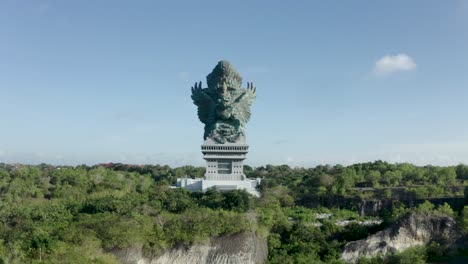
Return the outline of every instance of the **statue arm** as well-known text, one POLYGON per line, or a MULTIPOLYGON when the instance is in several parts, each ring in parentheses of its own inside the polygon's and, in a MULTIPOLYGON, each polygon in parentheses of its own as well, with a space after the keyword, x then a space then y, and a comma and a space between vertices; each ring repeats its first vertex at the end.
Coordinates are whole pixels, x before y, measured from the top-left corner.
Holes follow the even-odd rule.
POLYGON ((247 123, 250 119, 251 113, 250 109, 252 105, 256 98, 256 87, 254 87, 252 83, 247 83, 247 87, 241 95, 235 100, 234 104, 234 108, 233 115, 235 119, 239 120, 241 124, 243 124, 247 123))
POLYGON ((215 112, 215 104, 213 100, 210 95, 206 93, 206 87, 204 90, 202 87, 202 83, 201 81, 198 83, 196 83, 191 87, 192 95, 191 97, 194 103, 198 108, 198 116, 201 122, 205 124, 209 123, 214 122, 215 112))

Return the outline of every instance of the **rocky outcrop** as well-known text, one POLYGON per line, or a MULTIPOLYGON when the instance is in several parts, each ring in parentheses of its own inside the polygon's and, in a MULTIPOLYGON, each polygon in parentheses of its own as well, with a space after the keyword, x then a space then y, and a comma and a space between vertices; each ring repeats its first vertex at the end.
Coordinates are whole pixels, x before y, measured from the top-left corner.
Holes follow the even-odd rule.
POLYGON ((267 258, 268 253, 266 239, 258 236, 252 232, 246 232, 233 235, 214 238, 204 243, 196 244, 189 246, 182 245, 166 251, 156 257, 148 257, 144 256, 141 247, 130 248, 122 250, 118 250, 111 252, 116 256, 120 263, 127 264, 167 264, 165 263, 178 264, 196 263, 205 264, 211 263, 222 264, 252 264, 263 263, 267 258))
POLYGON ((379 232, 364 239, 347 243, 341 256, 344 261, 348 263, 352 263, 362 257, 374 257, 380 255, 384 256, 391 253, 400 252, 411 247, 419 245, 424 245, 432 241, 455 241, 457 237, 456 228, 456 224, 453 218, 447 216, 443 216, 431 214, 419 213, 413 213, 402 218, 390 228, 379 232))
POLYGON ((392 211, 395 206, 403 205, 406 207, 414 207, 426 201, 426 200, 437 206, 438 205, 442 205, 446 203, 450 205, 453 210, 461 210, 465 204, 465 197, 428 198, 426 199, 418 199, 409 196, 405 196, 401 193, 392 198, 365 199, 358 197, 348 197, 336 195, 322 196, 318 197, 314 196, 304 198, 298 202, 305 207, 314 208, 321 206, 329 208, 335 207, 357 211, 362 216, 378 216, 384 210, 392 211))

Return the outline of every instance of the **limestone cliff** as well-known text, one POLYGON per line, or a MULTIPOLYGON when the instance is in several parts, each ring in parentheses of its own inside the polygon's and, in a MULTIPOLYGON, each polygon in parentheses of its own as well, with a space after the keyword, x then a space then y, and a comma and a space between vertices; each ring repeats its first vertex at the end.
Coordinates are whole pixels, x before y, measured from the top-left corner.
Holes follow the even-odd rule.
POLYGON ((419 245, 424 245, 434 240, 451 242, 455 241, 457 237, 456 228, 456 223, 452 217, 420 213, 413 213, 402 218, 390 228, 379 232, 364 239, 347 243, 341 256, 344 261, 348 263, 352 263, 362 257, 374 257, 378 255, 385 255, 396 252, 400 252, 411 247, 419 245))
POLYGON ((390 198, 365 199, 360 197, 348 197, 333 195, 315 197, 313 196, 302 199, 299 203, 305 207, 314 208, 321 206, 329 208, 334 208, 332 207, 347 209, 355 211, 358 211, 361 216, 377 216, 384 210, 392 211, 395 205, 396 206, 404 205, 406 207, 414 207, 426 201, 426 200, 437 206, 438 205, 443 205, 446 203, 450 205, 453 210, 461 210, 465 204, 465 197, 451 197, 437 198, 417 199, 414 197, 403 195, 406 193, 402 190, 396 197, 390 198))
POLYGON ((252 264, 263 263, 267 258, 268 253, 266 239, 258 236, 252 232, 247 232, 229 236, 213 238, 205 243, 196 244, 189 246, 180 246, 166 251, 161 255, 151 258, 143 255, 141 248, 137 247, 123 250, 116 250, 112 252, 118 259, 120 263, 127 264, 183 264, 191 263, 210 264, 252 264))

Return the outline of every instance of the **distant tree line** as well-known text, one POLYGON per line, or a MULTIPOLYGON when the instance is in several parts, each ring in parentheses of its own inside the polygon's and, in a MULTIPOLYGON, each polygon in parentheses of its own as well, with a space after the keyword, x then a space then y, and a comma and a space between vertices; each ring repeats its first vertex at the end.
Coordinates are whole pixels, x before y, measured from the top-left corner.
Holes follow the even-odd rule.
POLYGON ((286 165, 278 166, 269 165, 246 170, 247 176, 263 178, 261 188, 269 188, 280 185, 288 187, 299 201, 319 196, 361 196, 365 198, 371 198, 375 195, 391 198, 392 194, 399 194, 403 192, 416 199, 423 199, 439 197, 452 197, 464 195, 464 189, 468 182, 468 166, 463 164, 445 167, 435 166, 416 166, 408 163, 392 164, 381 161, 363 163, 347 166, 337 165, 333 166, 325 165, 320 165, 313 168, 292 168, 286 165))

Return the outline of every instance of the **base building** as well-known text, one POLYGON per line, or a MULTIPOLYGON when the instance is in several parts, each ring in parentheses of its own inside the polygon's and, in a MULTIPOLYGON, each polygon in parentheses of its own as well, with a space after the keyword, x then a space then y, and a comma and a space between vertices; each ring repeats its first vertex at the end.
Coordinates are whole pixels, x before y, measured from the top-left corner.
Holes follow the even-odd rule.
POLYGON ((190 178, 178 178, 176 186, 185 188, 194 191, 205 191, 210 188, 215 188, 220 191, 226 191, 239 189, 243 189, 252 194, 258 197, 259 193, 256 188, 260 183, 261 179, 248 179, 243 172, 243 162, 248 151, 248 145, 242 144, 217 144, 212 141, 210 142, 205 142, 201 147, 204 159, 206 160, 206 172, 203 178, 198 178, 194 179, 190 178))

